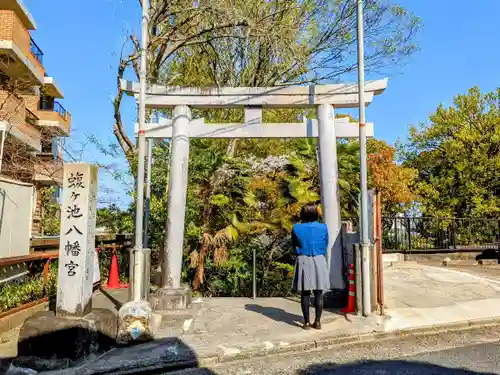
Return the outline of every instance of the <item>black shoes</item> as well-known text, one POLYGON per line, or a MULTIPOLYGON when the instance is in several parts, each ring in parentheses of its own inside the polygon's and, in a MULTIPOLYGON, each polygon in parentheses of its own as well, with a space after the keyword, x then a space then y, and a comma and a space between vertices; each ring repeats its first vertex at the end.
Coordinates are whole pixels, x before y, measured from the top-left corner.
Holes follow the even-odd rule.
POLYGON ((317 330, 321 330, 321 323, 319 322, 315 322, 312 324, 308 322, 307 322, 303 324, 303 329, 305 330, 309 330, 311 327, 317 330))

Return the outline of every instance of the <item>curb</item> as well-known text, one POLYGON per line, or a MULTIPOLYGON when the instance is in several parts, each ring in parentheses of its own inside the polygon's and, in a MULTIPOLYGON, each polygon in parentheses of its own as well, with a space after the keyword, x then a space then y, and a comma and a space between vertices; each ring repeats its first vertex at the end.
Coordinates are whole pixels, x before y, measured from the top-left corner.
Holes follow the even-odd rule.
POLYGON ((303 352, 311 350, 328 348, 346 345, 360 345, 376 341, 385 340, 393 340, 409 336, 423 336, 448 332, 474 330, 474 329, 500 326, 500 316, 494 318, 476 319, 437 325, 432 325, 388 331, 375 331, 370 333, 360 334, 343 334, 333 335, 316 340, 299 341, 285 346, 280 346, 269 349, 258 348, 243 350, 239 354, 230 355, 208 354, 199 358, 198 365, 200 367, 212 366, 218 364, 224 364, 252 358, 270 356, 280 354, 295 352, 303 352))
POLYGON ((167 357, 163 360, 158 357, 148 357, 141 347, 137 346, 138 352, 129 359, 109 363, 105 357, 111 353, 111 357, 120 357, 120 354, 112 350, 89 362, 85 362, 74 368, 63 368, 48 373, 55 375, 102 375, 106 374, 123 375, 139 374, 180 371, 196 368, 202 368, 225 364, 256 358, 260 358, 288 353, 302 353, 322 349, 339 347, 347 345, 351 348, 375 342, 394 340, 409 336, 420 337, 442 333, 462 332, 476 329, 500 326, 500 316, 493 318, 472 320, 468 320, 452 323, 397 330, 386 332, 381 331, 362 334, 338 334, 316 340, 310 340, 298 342, 285 346, 274 347, 270 349, 256 348, 244 350, 234 355, 221 355, 216 353, 204 355, 197 358, 188 353, 181 353, 167 357), (103 360, 102 364, 98 363, 103 360))

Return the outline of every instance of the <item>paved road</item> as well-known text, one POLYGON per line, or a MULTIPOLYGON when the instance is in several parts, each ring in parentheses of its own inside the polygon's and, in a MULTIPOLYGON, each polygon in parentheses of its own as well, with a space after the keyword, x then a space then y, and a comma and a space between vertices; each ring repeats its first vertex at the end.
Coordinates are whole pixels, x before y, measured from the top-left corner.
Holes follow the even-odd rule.
POLYGON ((180 372, 176 374, 188 375, 196 375, 257 374, 276 375, 280 374, 313 375, 328 375, 332 374, 347 375, 379 374, 410 375, 429 375, 433 374, 452 375, 500 374, 500 343, 476 345, 447 350, 421 354, 413 356, 396 358, 388 360, 369 360, 340 364, 335 364, 325 358, 321 363, 310 364, 305 366, 297 366, 295 359, 283 358, 282 362, 275 362, 270 367, 264 359, 260 366, 242 363, 238 366, 232 366, 210 369, 202 369, 180 372))
POLYGON ((461 375, 486 374, 500 374, 500 328, 487 328, 481 330, 458 333, 449 333, 416 338, 407 337, 395 340, 389 340, 353 347, 339 347, 305 353, 295 353, 264 358, 259 358, 248 361, 216 366, 209 369, 205 368, 180 371, 175 375, 253 375, 257 374, 268 375, 322 375, 337 374, 341 375, 368 374, 422 375, 439 374, 449 375, 454 374, 461 375))

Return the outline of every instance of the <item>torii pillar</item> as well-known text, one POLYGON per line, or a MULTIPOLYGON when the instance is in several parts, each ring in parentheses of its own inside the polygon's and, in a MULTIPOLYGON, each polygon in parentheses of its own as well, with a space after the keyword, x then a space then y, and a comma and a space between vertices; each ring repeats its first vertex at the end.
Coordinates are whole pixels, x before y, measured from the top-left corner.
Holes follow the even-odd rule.
POLYGON ((319 150, 320 189, 323 212, 323 219, 328 229, 329 241, 327 251, 327 260, 330 273, 330 288, 339 290, 345 288, 345 284, 343 274, 343 251, 341 233, 340 197, 338 186, 338 177, 337 146, 334 122, 334 113, 332 105, 322 104, 317 107, 319 150))

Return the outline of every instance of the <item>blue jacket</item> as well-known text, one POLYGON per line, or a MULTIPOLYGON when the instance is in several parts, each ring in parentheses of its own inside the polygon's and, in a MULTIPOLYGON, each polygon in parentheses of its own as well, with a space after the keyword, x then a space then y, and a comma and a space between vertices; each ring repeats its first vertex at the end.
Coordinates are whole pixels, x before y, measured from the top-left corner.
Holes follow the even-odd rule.
POLYGON ((326 224, 315 222, 311 222, 307 223, 294 224, 292 231, 292 242, 297 255, 307 255, 309 256, 326 255, 326 251, 328 246, 328 233, 326 224))

